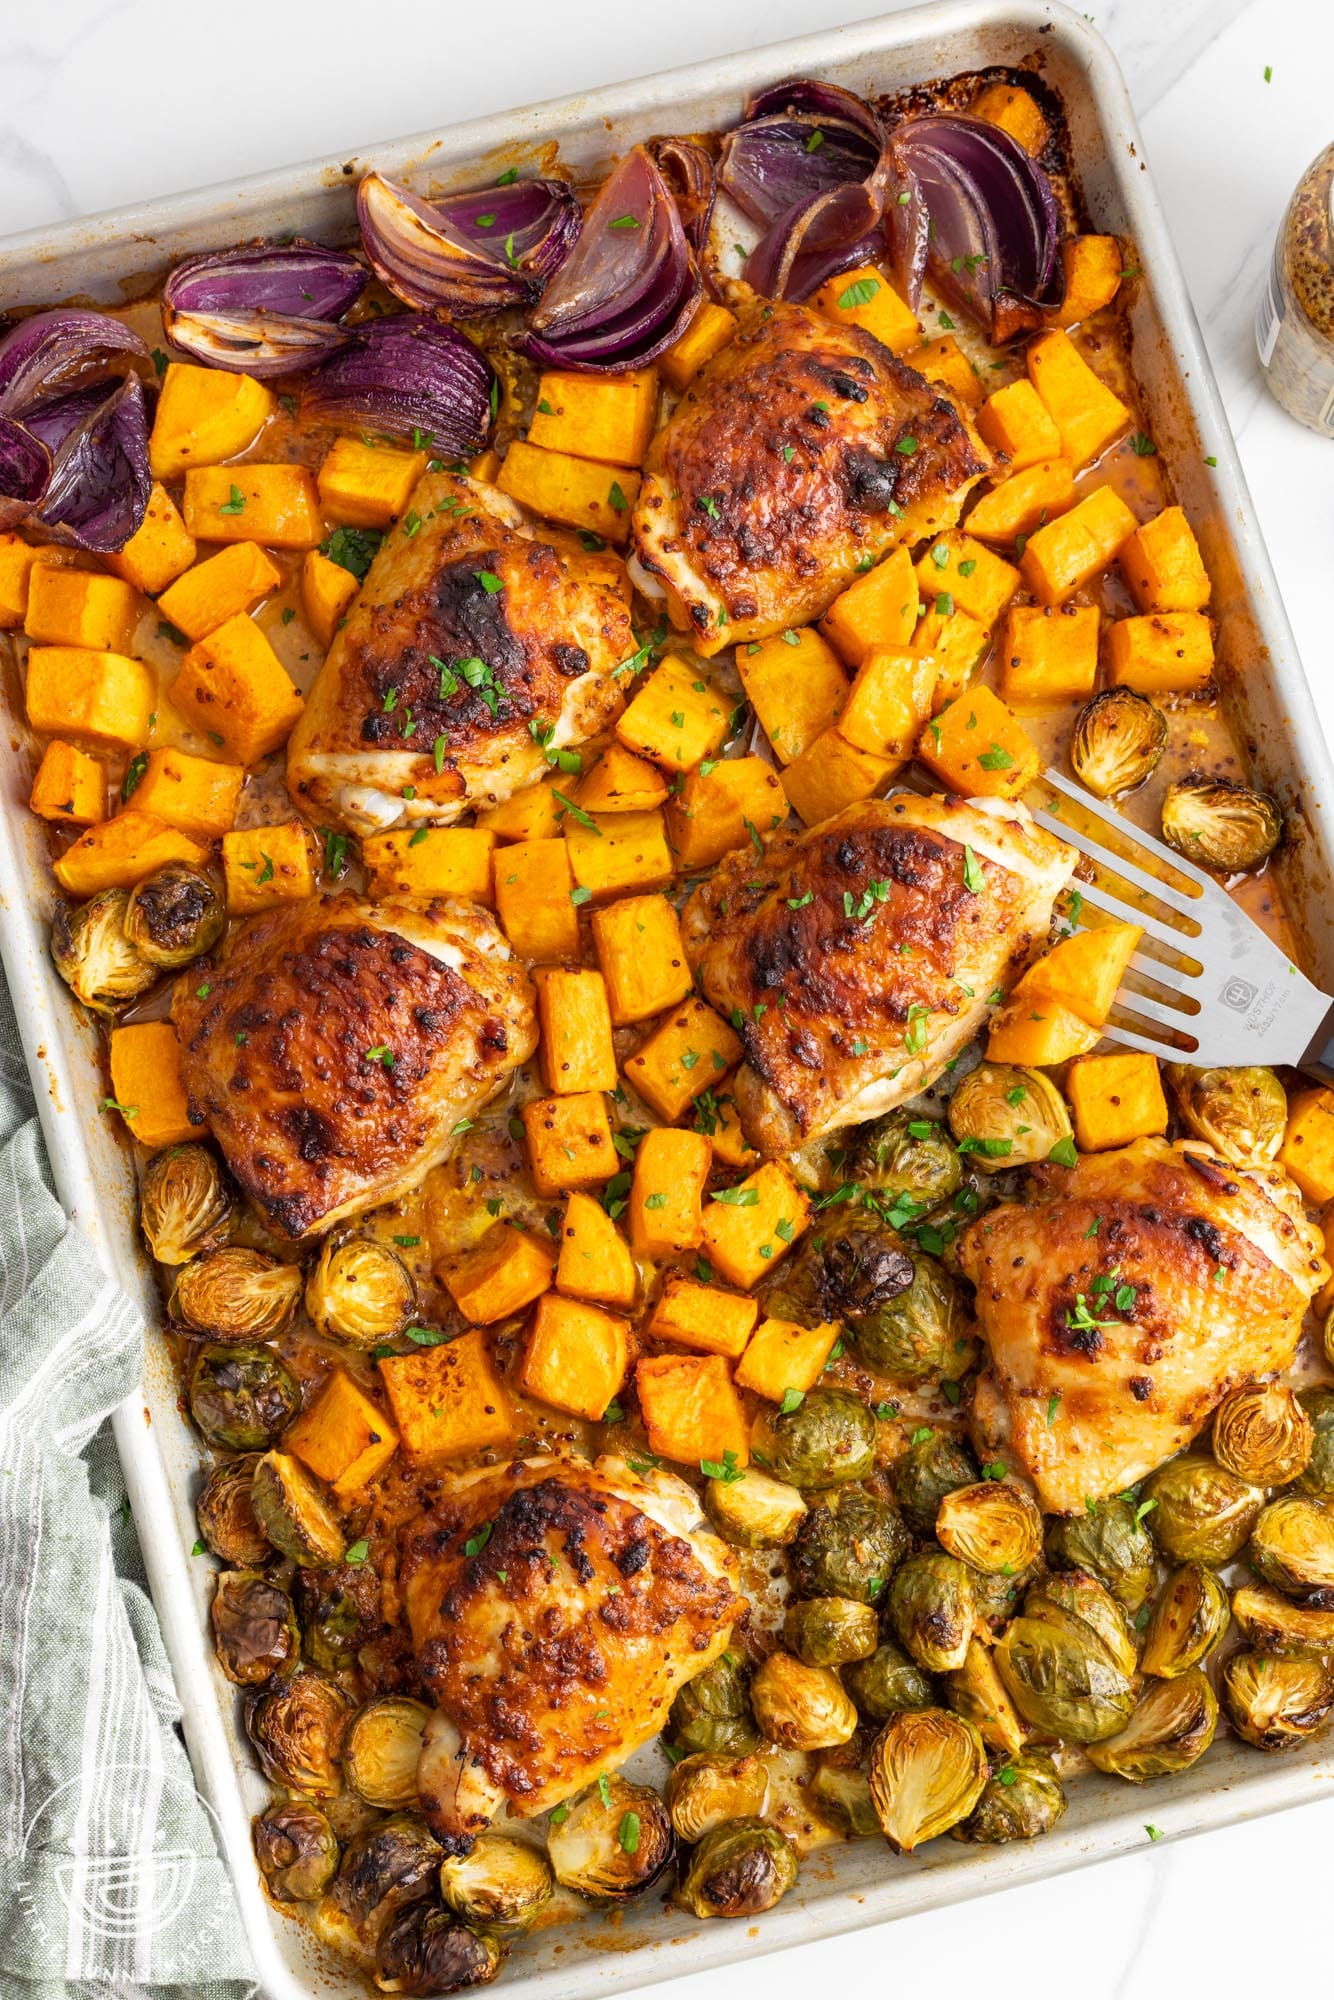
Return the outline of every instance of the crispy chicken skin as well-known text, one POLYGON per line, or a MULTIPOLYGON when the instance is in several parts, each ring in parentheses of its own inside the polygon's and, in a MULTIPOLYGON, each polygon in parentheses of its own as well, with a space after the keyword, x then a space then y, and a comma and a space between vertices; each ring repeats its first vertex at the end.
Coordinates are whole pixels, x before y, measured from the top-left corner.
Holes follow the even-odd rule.
POLYGON ((806 307, 786 304, 751 309, 734 341, 702 371, 650 448, 632 520, 640 565, 666 585, 672 616, 701 654, 802 624, 821 614, 858 569, 894 544, 919 540, 956 522, 967 492, 991 464, 984 447, 936 390, 861 328, 836 326, 806 307))
POLYGON ((670 1474, 635 1475, 618 1457, 588 1462, 545 1457, 458 1478, 406 1540, 398 1575, 424 1690, 439 1707, 426 1732, 419 1772, 421 1804, 436 1834, 464 1848, 505 1803, 520 1818, 543 1812, 620 1765, 663 1727, 676 1690, 718 1658, 744 1605, 736 1591, 736 1558, 706 1526, 692 1490, 670 1474), (466 1551, 487 1522, 491 1533, 475 1554, 466 1551))
POLYGON ((1005 990, 1048 936, 1053 899, 1071 875, 1078 856, 1066 844, 1036 827, 1022 807, 904 794, 857 804, 805 834, 777 836, 759 859, 750 846, 727 856, 684 906, 682 935, 702 993, 723 1015, 738 1021, 746 1059, 732 1086, 746 1136, 766 1157, 787 1153, 832 1130, 879 1115, 923 1089, 977 1032, 994 989, 1005 990))
POLYGON ((207 1120, 235 1178, 275 1230, 295 1239, 398 1196, 450 1151, 453 1127, 488 1101, 537 1043, 532 991, 492 918, 471 903, 390 899, 373 904, 345 894, 290 905, 232 927, 216 958, 198 960, 175 988, 173 1009, 192 1114, 207 1120))
POLYGON ((635 648, 626 598, 617 588, 619 562, 528 526, 520 510, 495 488, 444 472, 425 476, 414 490, 409 512, 387 536, 315 682, 288 748, 288 789, 306 816, 364 832, 399 824, 451 821, 467 806, 507 798, 546 772, 546 761, 529 725, 552 726, 551 746, 575 746, 606 728, 623 706, 612 672, 635 648))
POLYGON ((973 1421, 983 1451, 1007 1455, 1033 1480, 1044 1509, 1066 1514, 1135 1483, 1198 1435, 1220 1398, 1236 1384, 1286 1368, 1294 1357, 1305 1307, 1328 1273, 1319 1232, 1306 1222, 1297 1191, 1278 1168, 1241 1169, 1221 1163, 1198 1144, 1149 1138, 1117 1151, 1081 1156, 1073 1169, 1045 1165, 1030 1172, 1026 1202, 996 1207, 968 1226, 960 1240, 961 1267, 976 1287, 976 1313, 989 1360, 975 1391, 973 1421))

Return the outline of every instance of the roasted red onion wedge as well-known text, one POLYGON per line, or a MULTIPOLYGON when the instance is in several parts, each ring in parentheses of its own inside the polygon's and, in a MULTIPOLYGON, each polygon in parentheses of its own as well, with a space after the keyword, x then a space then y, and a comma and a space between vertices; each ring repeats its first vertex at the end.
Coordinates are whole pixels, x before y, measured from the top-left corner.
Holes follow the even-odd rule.
POLYGON ((7 527, 35 515, 56 539, 101 552, 119 550, 143 521, 151 486, 148 459, 148 417, 142 383, 127 367, 148 359, 148 349, 138 335, 113 317, 84 309, 57 308, 20 322, 0 342, 0 524, 7 527))
POLYGON ((567 182, 541 179, 492 188, 430 202, 376 172, 364 177, 358 191, 358 215, 364 248, 378 276, 399 297, 414 307, 475 316, 534 300, 568 254, 579 233, 582 212, 573 189, 567 182))
POLYGON ((338 323, 358 298, 370 275, 355 256, 298 239, 284 246, 265 243, 189 258, 174 268, 163 289, 163 326, 172 345, 207 365, 263 377, 279 375, 310 367, 345 345, 349 335, 338 323))
POLYGON ((494 371, 480 351, 450 324, 423 314, 403 313, 377 320, 355 330, 347 347, 310 373, 302 398, 302 415, 313 420, 370 429, 409 439, 420 432, 443 457, 466 457, 477 453, 484 444, 491 415, 494 371))

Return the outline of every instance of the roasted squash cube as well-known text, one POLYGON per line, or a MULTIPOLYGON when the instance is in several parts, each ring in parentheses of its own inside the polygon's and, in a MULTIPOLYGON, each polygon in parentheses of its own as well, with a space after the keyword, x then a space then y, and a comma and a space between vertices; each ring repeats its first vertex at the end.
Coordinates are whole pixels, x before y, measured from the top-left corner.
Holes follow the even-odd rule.
POLYGON ((496 843, 494 834, 477 827, 422 827, 411 831, 392 831, 366 836, 361 843, 362 860, 368 871, 368 891, 375 898, 403 895, 426 897, 455 897, 489 906, 493 900, 493 857, 496 843))
POLYGON ((581 778, 573 796, 580 808, 592 814, 651 810, 663 804, 668 797, 668 784, 661 771, 654 764, 613 742, 601 755, 592 769, 581 778))
POLYGON ((150 750, 143 773, 133 794, 135 807, 202 841, 208 842, 228 832, 233 826, 245 777, 241 765, 213 761, 170 748, 150 750))
POLYGON ((242 916, 277 907, 286 902, 309 899, 317 892, 313 844, 309 832, 299 819, 282 824, 256 826, 223 834, 222 853, 229 915, 242 916))
POLYGON ((781 1318, 766 1318, 756 1329, 734 1374, 737 1385, 781 1404, 790 1390, 803 1394, 816 1387, 840 1332, 838 1322, 825 1322, 810 1328, 781 1318))
POLYGON ((548 1196, 602 1184, 618 1173, 618 1156, 613 1142, 605 1097, 598 1091, 531 1101, 522 1108, 521 1116, 527 1139, 531 1174, 538 1194, 548 1196))
POLYGON ((778 778, 768 763, 757 755, 706 763, 687 776, 666 809, 668 837, 679 868, 685 872, 706 868, 749 839, 757 842, 785 822, 790 807, 778 778))
POLYGON ((437 1274, 467 1322, 474 1325, 490 1325, 517 1315, 550 1288, 556 1255, 549 1241, 502 1221, 494 1224, 474 1247, 444 1259, 437 1267, 437 1274))
POLYGON ((651 1452, 676 1463, 731 1470, 745 1467, 749 1461, 748 1427, 725 1360, 720 1356, 663 1355, 640 1360, 636 1368, 636 1389, 651 1452))
POLYGON ((257 380, 240 373, 172 361, 166 369, 157 402, 149 444, 150 469, 155 480, 170 483, 190 467, 212 466, 235 456, 252 445, 277 405, 273 393, 257 380))
POLYGON ((406 512, 411 492, 427 468, 427 452, 401 449, 342 435, 336 439, 320 465, 316 485, 325 515, 333 522, 366 528, 385 528, 406 512))
POLYGON ((130 651, 142 606, 134 589, 119 577, 39 563, 32 568, 24 628, 28 637, 40 644, 75 647, 122 654, 130 651))
POLYGON ((579 956, 578 908, 572 900, 575 885, 565 840, 543 838, 520 842, 496 851, 493 857, 495 907, 510 943, 518 955, 542 961, 579 956))
MULTIPOLYGON (((853 668, 859 667, 873 651, 909 646, 919 615, 919 589, 909 548, 902 544, 871 569, 854 579, 834 600, 819 627, 842 660, 853 668)), ((825 676, 831 699, 826 701, 822 724, 833 721, 847 685, 840 674, 837 682, 828 670, 825 676)), ((765 712, 750 685, 750 647, 738 649, 737 667, 763 726, 765 712)), ((796 677, 779 656, 773 663, 778 684, 774 692, 780 703, 796 677)), ((774 640, 761 643, 761 651, 776 645, 774 640)))
POLYGON ((659 358, 659 367, 668 384, 679 392, 684 390, 703 366, 730 343, 736 332, 737 320, 727 308, 705 299, 689 322, 685 330, 659 358))
POLYGON ((673 1127, 651 1129, 643 1135, 636 1153, 628 1208, 632 1248, 637 1256, 656 1261, 670 1259, 697 1246, 703 1233, 702 1194, 713 1162, 709 1143, 702 1135, 673 1127))
POLYGON ((234 617, 252 610, 283 583, 282 572, 269 555, 254 543, 236 543, 199 563, 179 577, 158 599, 158 611, 192 642, 200 641, 234 617))
POLYGON ((683 1001, 624 1063, 626 1081, 659 1117, 670 1123, 682 1117, 699 1092, 713 1087, 742 1057, 742 1043, 732 1027, 713 1009, 694 995, 683 1001))
POLYGON ((335 1365, 317 1395, 284 1434, 283 1446, 330 1486, 340 1500, 355 1500, 384 1469, 398 1448, 398 1438, 387 1417, 353 1380, 343 1367, 335 1365))
POLYGON ((141 526, 119 551, 106 553, 102 559, 113 573, 144 594, 156 597, 195 562, 196 544, 164 486, 154 482, 141 526))
POLYGON ((1029 92, 1012 84, 997 82, 985 87, 973 102, 972 115, 1007 132, 1033 157, 1040 155, 1047 144, 1048 130, 1044 115, 1029 92))
POLYGON ((608 375, 594 375, 572 371, 546 370, 539 380, 536 406, 527 436, 533 445, 621 467, 641 467, 655 426, 658 398, 658 370, 650 366, 608 375))
POLYGON ((360 587, 355 575, 317 550, 311 550, 304 556, 301 574, 301 600, 306 620, 318 642, 327 650, 331 646, 340 622, 345 616, 360 587))
MULTIPOLYGON (((963 691, 987 649, 990 639, 989 630, 967 612, 957 609, 942 611, 932 606, 921 619, 912 640, 912 651, 930 658, 936 667, 936 680, 931 704, 933 711, 939 710, 963 691)), ((946 596, 943 600, 947 604, 953 601, 946 596)))
POLYGON ((101 821, 106 817, 107 772, 101 760, 71 744, 57 740, 48 743, 33 781, 29 803, 32 811, 45 819, 72 826, 89 826, 101 821))
POLYGON ((990 542, 1007 544, 1029 533, 1072 506, 1074 495, 1074 472, 1069 460, 1060 458, 1039 461, 1005 478, 977 502, 968 516, 968 532, 990 542))
POLYGON ((690 770, 703 759, 715 755, 727 735, 729 704, 697 660, 670 653, 642 683, 616 724, 616 734, 624 746, 673 772, 690 770))
MULTIPOLYGON (((791 763, 824 728, 833 724, 848 690, 848 681, 834 649, 812 627, 804 627, 736 648, 736 664, 747 696, 781 764, 791 763)), ((826 628, 843 598, 839 598, 825 621, 826 628)))
POLYGON ((999 651, 1002 673, 1002 691, 1007 703, 1044 705, 1076 699, 1085 700, 1092 694, 1097 675, 1100 614, 1096 607, 1066 604, 1061 606, 1012 606, 1006 616, 999 651))
POLYGON ((952 335, 946 334, 905 352, 902 357, 905 363, 928 380, 946 389, 951 399, 966 413, 982 401, 983 384, 975 366, 964 353, 952 335))
POLYGON ((758 1317, 759 1305, 755 1299, 673 1273, 668 1275, 647 1329, 650 1337, 735 1360, 742 1355, 758 1317))
POLYGON ((810 1200, 783 1163, 767 1162, 739 1184, 715 1194, 706 1207, 703 1236, 705 1256, 727 1282, 741 1289, 751 1289, 773 1267, 808 1226, 810 1200))
POLYGON ((599 965, 606 984, 612 1023, 619 1027, 645 1020, 682 1000, 692 989, 692 976, 686 957, 677 912, 664 896, 652 895, 624 898, 591 914, 591 930, 599 965))
POLYGON ((1107 1020, 1116 995, 1144 932, 1138 925, 1112 920, 1062 939, 1027 970, 1015 990, 1014 1000, 1055 1000, 1070 1008, 1091 1026, 1101 1028, 1107 1020))
POLYGON ((608 1306, 632 1307, 639 1289, 637 1270, 629 1247, 615 1223, 596 1199, 580 1191, 569 1196, 561 1229, 559 1258, 554 1276, 557 1291, 608 1306))
POLYGON ((249 463, 193 469, 186 473, 184 504, 186 527, 198 539, 226 543, 253 542, 284 549, 305 550, 317 547, 325 533, 315 481, 303 465, 249 463))
POLYGON ((992 450, 1006 459, 1012 474, 1039 462, 1057 459, 1062 453, 1061 434, 1030 381, 1022 378, 999 389, 986 399, 977 413, 976 424, 979 433, 992 450))
POLYGON ((188 723, 224 743, 241 764, 251 765, 280 747, 287 739, 304 709, 302 699, 259 626, 248 615, 237 614, 190 648, 169 691, 172 704, 188 723))
POLYGON ((16 535, 0 533, 0 630, 16 630, 24 625, 33 567, 41 562, 67 567, 75 551, 52 548, 39 548, 26 542, 16 535))
POLYGON ((1028 540, 1021 561, 1022 576, 1040 605, 1058 605, 1108 566, 1135 529, 1135 516, 1111 486, 1096 487, 1066 513, 1035 532, 1028 540))
POLYGON ((599 1423, 623 1383, 630 1355, 629 1323, 595 1304, 548 1291, 538 1302, 521 1364, 520 1383, 525 1392, 553 1408, 599 1423))
POLYGON ((733 1099, 729 1094, 719 1098, 707 1090, 696 1101, 695 1129, 704 1133, 709 1139, 715 1163, 748 1170, 759 1163, 759 1154, 746 1138, 733 1099))
POLYGON ((1321 1206, 1334 1200, 1334 1091, 1320 1087, 1297 1093, 1290 1101, 1288 1121, 1279 1161, 1308 1201, 1321 1206))
POLYGON ((640 486, 640 473, 546 449, 524 440, 515 440, 509 445, 496 482, 502 491, 542 516, 581 529, 590 530, 615 543, 623 543, 628 538, 631 514, 640 486))
POLYGON ((987 686, 977 686, 947 705, 924 729, 917 745, 917 757, 953 794, 1014 799, 1036 778, 1041 762, 1037 748, 1003 702, 987 686))
POLYGON ((819 823, 851 804, 876 795, 900 766, 901 760, 883 757, 856 748, 833 726, 821 733, 781 774, 781 784, 790 804, 808 827, 819 823))
POLYGON ((1056 325, 1066 328, 1083 321, 1112 302, 1119 289, 1123 274, 1123 252, 1118 238, 1107 235, 1083 235, 1065 239, 1061 246, 1065 278, 1065 297, 1056 319, 1056 325))
POLYGON ((34 646, 28 653, 25 691, 27 720, 38 733, 63 733, 133 750, 144 742, 156 700, 156 681, 149 667, 123 654, 82 648, 34 646))
POLYGON ((1208 684, 1214 671, 1214 652, 1211 622, 1202 612, 1186 611, 1117 619, 1108 626, 1106 641, 1109 681, 1148 694, 1197 692, 1208 684))
POLYGON ((812 307, 836 324, 859 326, 898 356, 921 343, 921 329, 915 315, 876 266, 867 264, 828 279, 811 300, 812 307))
POLYGON ((570 866, 580 900, 606 901, 628 892, 662 889, 672 880, 674 868, 662 809, 639 812, 620 812, 585 821, 568 813, 562 821, 570 866))
POLYGON ((535 975, 541 1036, 542 1063, 548 1089, 556 1095, 615 1090, 617 1083, 617 1067, 605 982, 600 972, 589 969, 545 968, 535 975))
POLYGON ((1090 1027, 1081 1017, 1057 1001, 1020 998, 1017 994, 991 1017, 986 1055, 990 1061, 1033 1067, 1052 1067, 1094 1049, 1100 1037, 1100 1030, 1090 1027))
POLYGON ((171 1022, 156 1020, 114 1027, 111 1032, 109 1054, 112 1097, 134 1139, 151 1151, 199 1137, 205 1128, 190 1121, 185 1087, 181 1076, 179 1043, 171 1022))
POLYGON ((911 650, 873 652, 859 669, 836 726, 839 733, 856 748, 899 765, 911 755, 922 724, 931 713, 939 668, 935 659, 911 650))
POLYGON ((530 786, 495 804, 481 808, 476 815, 477 828, 493 833, 498 842, 519 843, 555 839, 559 833, 562 808, 555 795, 560 783, 554 778, 530 786))
POLYGON ((475 1329, 454 1340, 406 1355, 385 1357, 378 1365, 405 1455, 415 1466, 465 1456, 510 1443, 516 1435, 516 1418, 507 1390, 497 1373, 482 1332, 475 1329))
POLYGON ((1119 1148, 1138 1138, 1166 1133, 1169 1112, 1162 1087, 1157 1059, 1150 1054, 1129 1052, 1099 1056, 1085 1056, 1073 1062, 1065 1074, 1064 1089, 1071 1106, 1077 1146, 1088 1153, 1119 1148))
POLYGON ((1095 459, 1131 425, 1131 412, 1089 366, 1066 332, 1056 328, 1038 337, 1027 349, 1026 364, 1031 381, 1061 435, 1063 452, 1078 470, 1095 459))
POLYGON ((207 861, 207 850, 179 830, 148 813, 131 807, 92 826, 52 864, 60 886, 72 897, 85 898, 107 888, 131 888, 168 862, 179 861, 201 868, 207 861))
POLYGON ((954 531, 936 538, 915 566, 921 600, 929 610, 941 594, 949 594, 954 609, 962 609, 988 628, 993 626, 1021 583, 1018 571, 964 531, 954 531))
POLYGON ((1119 548, 1119 564, 1124 580, 1142 613, 1202 611, 1209 601, 1212 587, 1193 531, 1181 507, 1173 505, 1135 530, 1119 548))

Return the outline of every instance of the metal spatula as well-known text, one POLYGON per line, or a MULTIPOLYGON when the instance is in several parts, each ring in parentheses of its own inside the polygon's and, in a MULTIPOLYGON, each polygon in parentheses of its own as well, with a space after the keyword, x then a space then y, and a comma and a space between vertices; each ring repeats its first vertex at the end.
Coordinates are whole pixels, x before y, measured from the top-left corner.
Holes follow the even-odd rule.
POLYGON ((1077 883, 1076 923, 1085 908, 1140 925, 1145 933, 1104 1031, 1108 1039, 1157 1056, 1198 1065, 1289 1064, 1334 1083, 1334 1001, 1310 982, 1218 881, 1056 771, 1047 768, 1041 782, 1055 794, 1046 808, 1032 803, 1035 820, 1079 850, 1092 866, 1092 878, 1077 883))

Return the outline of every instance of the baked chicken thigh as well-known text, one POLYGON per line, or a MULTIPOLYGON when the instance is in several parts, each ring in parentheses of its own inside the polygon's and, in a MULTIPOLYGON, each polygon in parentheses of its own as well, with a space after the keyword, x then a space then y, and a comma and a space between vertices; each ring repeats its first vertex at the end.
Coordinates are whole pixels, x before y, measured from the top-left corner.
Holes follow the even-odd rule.
POLYGON ((665 586, 674 622, 689 631, 700 654, 800 625, 821 614, 856 571, 898 542, 914 542, 954 524, 970 487, 990 468, 985 449, 939 392, 861 328, 835 325, 807 307, 787 304, 752 308, 735 339, 702 371, 651 446, 633 516, 635 547, 641 567, 665 586))
POLYGON ((652 1471, 637 1477, 619 1457, 587 1462, 546 1457, 460 1477, 406 1542, 399 1574, 422 1682, 438 1710, 427 1725, 418 1772, 421 1805, 438 1838, 464 1849, 504 1806, 522 1818, 546 1811, 623 1763, 662 1728, 676 1690, 718 1658, 744 1605, 736 1590, 736 1558, 704 1523, 695 1494, 673 1475, 652 1471))
POLYGON ((231 928, 216 958, 198 960, 176 987, 173 1006, 191 1115, 206 1120, 234 1176, 274 1229, 294 1239, 400 1195, 449 1152, 454 1126, 477 1111, 532 1052, 537 1038, 532 991, 494 920, 472 903, 387 899, 373 904, 346 894, 296 903, 231 928))
POLYGON ((467 806, 506 798, 546 772, 543 747, 574 747, 607 726, 623 705, 612 670, 635 651, 623 571, 617 559, 542 536, 496 488, 444 472, 425 476, 413 491, 411 509, 388 534, 314 684, 288 747, 288 787, 305 814, 362 832, 421 821, 449 822, 467 806))
POLYGON ((1298 1192, 1279 1168, 1227 1166, 1198 1144, 1149 1138, 1117 1151, 1081 1156, 1073 1169, 1045 1165, 1029 1173, 1027 1201, 995 1207, 967 1227, 960 1240, 961 1267, 976 1287, 976 1314, 989 1359, 974 1392, 974 1422, 983 1451, 1008 1455, 1034 1481, 1043 1509, 1068 1514, 1136 1482, 1198 1435, 1221 1396, 1239 1383, 1286 1368, 1294 1357, 1305 1307, 1328 1273, 1319 1233, 1306 1222, 1298 1192))
POLYGON ((1022 806, 905 794, 857 804, 804 834, 777 836, 759 858, 749 846, 726 857, 684 906, 682 935, 702 993, 723 1015, 738 1022, 746 1058, 733 1083, 737 1111, 750 1143, 767 1156, 787 1153, 839 1127, 876 1117, 922 1090, 973 1037, 987 1015, 989 996, 1004 992, 1048 934, 1054 900, 1078 861, 1074 850, 1036 826, 1022 806))

